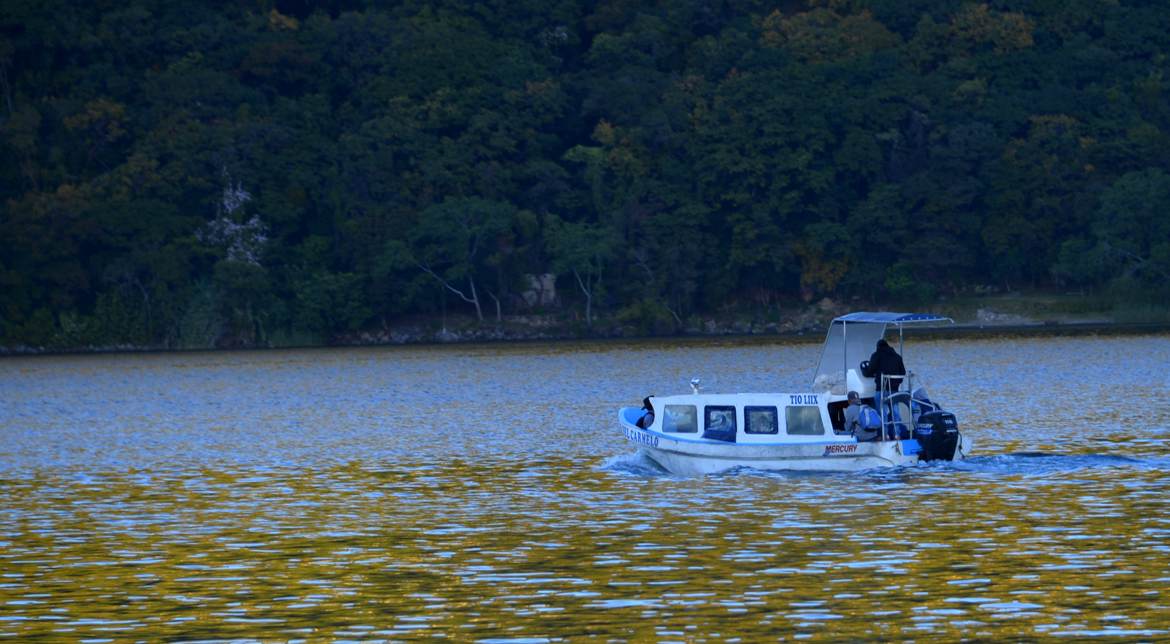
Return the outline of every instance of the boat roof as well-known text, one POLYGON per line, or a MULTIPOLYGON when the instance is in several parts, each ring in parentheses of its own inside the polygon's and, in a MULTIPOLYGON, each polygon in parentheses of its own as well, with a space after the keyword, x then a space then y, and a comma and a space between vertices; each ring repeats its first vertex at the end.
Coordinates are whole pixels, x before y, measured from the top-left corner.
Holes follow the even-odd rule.
POLYGON ((954 322, 951 318, 934 314, 924 313, 882 312, 854 312, 835 318, 832 322, 864 323, 899 324, 940 322, 954 322))

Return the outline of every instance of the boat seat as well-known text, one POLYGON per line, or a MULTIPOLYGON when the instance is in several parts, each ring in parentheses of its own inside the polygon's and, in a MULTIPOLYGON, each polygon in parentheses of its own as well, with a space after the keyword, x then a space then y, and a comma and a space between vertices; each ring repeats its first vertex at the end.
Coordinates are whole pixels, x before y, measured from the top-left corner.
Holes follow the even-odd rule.
POLYGON ((904 405, 909 405, 911 401, 911 394, 906 391, 895 391, 886 396, 883 402, 892 406, 906 404, 904 405))
POLYGON ((937 411, 941 409, 937 404, 928 399, 912 398, 911 403, 911 407, 912 419, 916 425, 919 417, 926 413, 937 411))
POLYGON ((905 391, 896 391, 883 399, 883 407, 888 407, 888 411, 882 410, 884 416, 892 423, 897 436, 908 438, 910 434, 910 426, 912 421, 911 404, 912 400, 910 392, 905 391))

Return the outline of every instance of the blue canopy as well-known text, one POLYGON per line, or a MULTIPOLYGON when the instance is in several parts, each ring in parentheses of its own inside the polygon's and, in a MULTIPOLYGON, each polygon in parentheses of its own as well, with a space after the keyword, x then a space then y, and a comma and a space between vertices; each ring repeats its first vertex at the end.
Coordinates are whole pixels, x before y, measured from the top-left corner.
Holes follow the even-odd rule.
POLYGON ((951 318, 934 314, 920 313, 876 312, 855 312, 835 318, 832 322, 898 324, 936 322, 954 322, 951 318))

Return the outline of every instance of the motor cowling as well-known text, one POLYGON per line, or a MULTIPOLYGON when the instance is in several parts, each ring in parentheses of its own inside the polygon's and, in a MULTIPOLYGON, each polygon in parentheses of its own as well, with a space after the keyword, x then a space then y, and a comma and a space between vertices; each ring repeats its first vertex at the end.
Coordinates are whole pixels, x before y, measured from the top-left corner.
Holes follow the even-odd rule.
POLYGON ((959 445, 960 435, 957 421, 952 413, 939 410, 924 413, 919 417, 914 430, 913 435, 922 448, 921 455, 922 460, 953 460, 959 445))

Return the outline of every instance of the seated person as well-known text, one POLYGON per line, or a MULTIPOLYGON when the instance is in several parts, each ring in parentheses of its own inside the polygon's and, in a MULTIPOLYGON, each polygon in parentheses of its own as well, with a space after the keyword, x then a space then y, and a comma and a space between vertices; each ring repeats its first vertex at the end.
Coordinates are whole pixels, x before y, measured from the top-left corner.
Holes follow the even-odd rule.
POLYGON ((848 395, 849 405, 845 412, 845 429, 856 437, 858 441, 869 441, 877 439, 881 428, 881 422, 877 411, 867 405, 861 404, 859 394, 855 391, 850 391, 848 395))
POLYGON ((653 424, 654 418, 654 411, 650 401, 650 397, 644 397, 642 408, 644 411, 643 415, 636 421, 636 426, 643 429, 648 429, 653 424))
POLYGON ((858 391, 849 391, 847 396, 848 400, 848 406, 844 412, 844 430, 848 433, 853 434, 860 425, 859 420, 861 405, 858 391))

